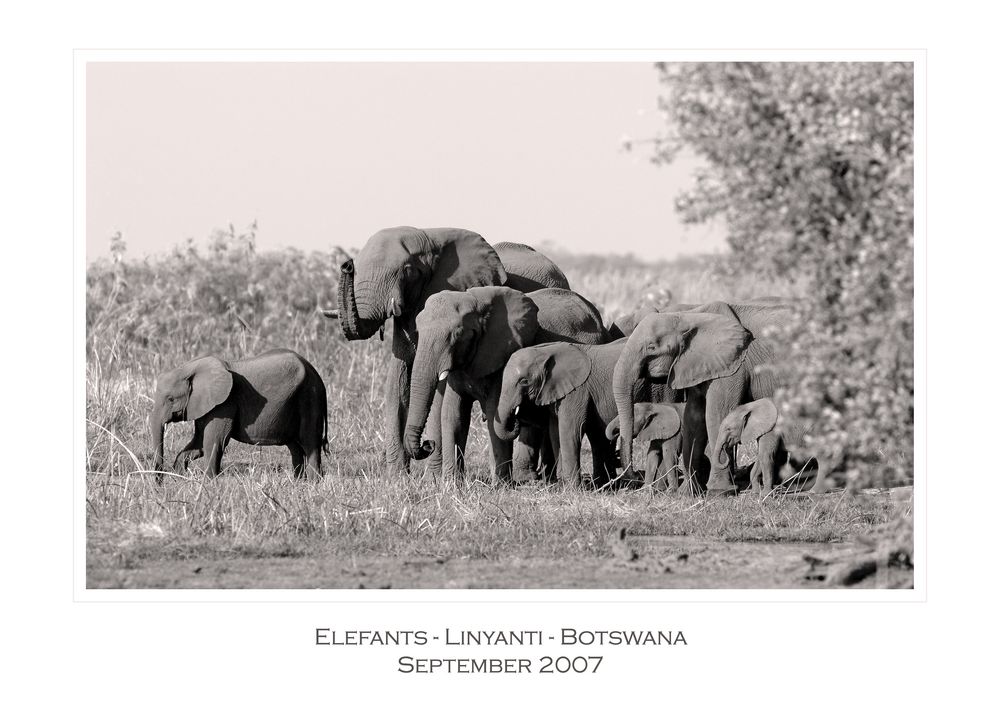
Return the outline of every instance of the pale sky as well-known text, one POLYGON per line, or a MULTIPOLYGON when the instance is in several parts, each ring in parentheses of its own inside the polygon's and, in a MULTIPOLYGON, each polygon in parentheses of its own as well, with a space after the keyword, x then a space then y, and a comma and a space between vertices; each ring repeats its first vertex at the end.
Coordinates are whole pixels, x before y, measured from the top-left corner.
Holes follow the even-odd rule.
POLYGON ((691 184, 694 161, 688 157, 668 167, 651 164, 649 144, 623 154, 621 138, 648 139, 664 126, 655 103, 662 89, 650 63, 413 63, 89 63, 87 70, 87 259, 108 254, 111 233, 121 230, 132 258, 163 252, 191 237, 202 243, 213 229, 232 222, 238 230, 258 220, 258 249, 294 246, 305 249, 358 248, 377 229, 396 225, 462 227, 480 232, 488 241, 552 242, 578 252, 632 252, 648 260, 723 249, 722 225, 685 227, 673 213, 673 196, 691 184))

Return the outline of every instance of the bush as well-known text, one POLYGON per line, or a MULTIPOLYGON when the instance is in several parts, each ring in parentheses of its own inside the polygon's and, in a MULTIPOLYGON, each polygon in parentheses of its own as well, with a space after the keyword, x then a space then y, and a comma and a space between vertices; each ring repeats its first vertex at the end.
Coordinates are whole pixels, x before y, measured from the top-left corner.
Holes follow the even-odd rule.
POLYGON ((658 65, 667 93, 659 102, 668 119, 669 134, 657 140, 654 162, 669 163, 681 149, 692 150, 706 161, 693 188, 676 199, 676 207, 686 222, 698 223, 722 215, 729 226, 728 242, 733 254, 728 267, 763 278, 799 280, 809 291, 797 324, 778 341, 794 353, 781 356, 780 372, 787 385, 779 397, 783 412, 805 425, 817 451, 836 461, 852 485, 912 478, 913 426, 913 72, 910 63, 708 63, 658 65))

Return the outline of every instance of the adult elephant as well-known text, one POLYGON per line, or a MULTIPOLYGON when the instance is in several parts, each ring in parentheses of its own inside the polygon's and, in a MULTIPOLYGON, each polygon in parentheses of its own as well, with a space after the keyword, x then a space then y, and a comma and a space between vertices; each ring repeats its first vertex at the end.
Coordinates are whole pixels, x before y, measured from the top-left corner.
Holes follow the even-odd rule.
POLYGON ((385 386, 385 414, 387 461, 391 467, 408 469, 408 459, 402 443, 410 390, 410 381, 417 340, 416 319, 429 297, 440 291, 462 291, 477 287, 501 285, 525 292, 546 288, 570 289, 562 271, 548 258, 526 245, 509 243, 490 246, 480 234, 463 229, 395 227, 378 231, 366 243, 356 258, 343 263, 341 270, 339 310, 324 312, 327 316, 340 319, 344 334, 350 340, 368 339, 381 330, 388 319, 392 319, 392 360, 385 386))
POLYGON ((559 341, 599 344, 608 340, 599 311, 588 300, 570 290, 544 289, 526 294, 506 287, 491 286, 470 289, 464 292, 441 292, 431 296, 416 319, 419 341, 414 362, 407 423, 404 439, 407 452, 419 460, 436 450, 436 440, 421 441, 436 390, 444 380, 441 419, 442 466, 444 474, 462 476, 464 453, 473 401, 479 402, 487 421, 496 475, 501 481, 512 478, 512 442, 497 435, 494 427, 504 365, 514 352, 529 345, 559 341))
POLYGON ((712 450, 722 419, 741 403, 773 396, 778 381, 767 365, 774 357, 772 346, 764 339, 765 329, 786 327, 791 321, 792 309, 788 304, 768 300, 759 302, 731 303, 715 302, 684 311, 652 314, 640 321, 626 343, 615 369, 613 387, 620 422, 622 464, 626 471, 631 466, 634 392, 637 381, 643 378, 664 382, 675 390, 687 390, 684 417, 684 464, 697 489, 706 482, 711 494, 728 494, 737 492, 727 467, 705 456, 706 446, 712 450))

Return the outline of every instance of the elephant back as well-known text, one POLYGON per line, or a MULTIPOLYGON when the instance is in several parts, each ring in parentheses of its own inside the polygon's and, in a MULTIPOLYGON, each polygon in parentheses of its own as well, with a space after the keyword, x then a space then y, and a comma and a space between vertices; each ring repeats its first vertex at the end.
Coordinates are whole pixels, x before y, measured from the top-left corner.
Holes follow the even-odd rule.
POLYGON ((609 341, 609 334, 604 326, 600 313, 594 305, 580 294, 569 290, 559 289, 543 289, 527 294, 538 308, 538 329, 534 340, 535 344, 560 341, 584 344, 602 344, 609 341))
POLYGON ((564 272, 549 258, 528 245, 509 242, 501 242, 493 246, 507 274, 506 285, 525 293, 547 288, 570 290, 570 286, 564 272))
POLYGON ((293 397, 305 380, 308 371, 312 369, 311 365, 296 353, 287 349, 273 349, 256 356, 232 362, 230 366, 234 374, 245 379, 254 392, 253 397, 260 397, 260 404, 282 404, 293 397))

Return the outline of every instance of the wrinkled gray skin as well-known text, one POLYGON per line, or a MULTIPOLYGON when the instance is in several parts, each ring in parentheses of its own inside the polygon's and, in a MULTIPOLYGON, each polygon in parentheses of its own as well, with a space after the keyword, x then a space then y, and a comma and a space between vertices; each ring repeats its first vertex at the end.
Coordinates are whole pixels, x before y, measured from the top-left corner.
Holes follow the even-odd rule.
POLYGON ((478 401, 487 419, 496 477, 502 481, 512 480, 512 442, 496 435, 494 422, 500 391, 502 371, 511 354, 528 345, 554 341, 605 342, 608 334, 594 305, 569 290, 545 289, 525 294, 506 287, 480 287, 461 292, 440 292, 430 298, 416 320, 419 340, 415 356, 404 445, 411 456, 421 460, 435 450, 435 440, 421 441, 436 387, 446 378, 441 413, 442 470, 446 476, 462 476, 464 472, 464 454, 473 402, 478 401))
POLYGON ((711 456, 718 466, 728 468, 731 460, 735 458, 735 447, 738 443, 745 446, 757 443, 757 457, 751 469, 750 478, 754 490, 758 493, 768 494, 782 481, 781 470, 785 462, 790 462, 795 472, 789 488, 798 491, 810 490, 819 480, 823 470, 812 456, 803 452, 802 432, 794 427, 779 424, 779 412, 770 397, 739 405, 722 420, 711 456), (805 471, 811 468, 819 468, 814 476, 805 476, 805 471))
POLYGON ((494 428, 501 439, 510 439, 519 432, 521 417, 526 409, 545 408, 550 416, 550 423, 556 427, 550 437, 557 442, 559 479, 577 486, 581 480, 580 452, 583 435, 590 441, 593 457, 592 481, 594 486, 603 486, 616 476, 615 450, 603 433, 607 425, 617 412, 610 384, 614 366, 624 346, 624 339, 605 344, 589 345, 560 342, 536 345, 515 351, 505 364, 494 428))
POLYGON ((634 393, 635 382, 644 378, 664 381, 675 390, 686 390, 687 399, 684 414, 684 465, 696 491, 706 483, 710 494, 734 494, 736 490, 729 469, 706 457, 705 449, 712 449, 722 419, 741 403, 772 396, 778 381, 766 366, 774 357, 773 348, 762 337, 765 327, 786 327, 791 322, 791 307, 775 301, 738 303, 714 302, 685 311, 652 314, 642 320, 629 338, 615 369, 613 385, 622 432, 621 445, 622 464, 627 472, 631 465, 634 393))
MULTIPOLYGON (((648 443, 644 482, 646 486, 655 490, 667 492, 677 492, 680 487, 680 478, 679 474, 683 435, 682 426, 685 403, 636 403, 634 407, 633 440, 642 443, 648 443)), ((617 415, 607 427, 605 433, 608 440, 615 440, 620 434, 619 419, 617 415)))
POLYGON ((164 458, 164 428, 168 422, 195 421, 194 438, 175 456, 174 469, 184 469, 190 460, 207 456, 207 474, 213 477, 219 475, 223 452, 229 440, 258 445, 285 445, 291 452, 295 477, 301 477, 307 472, 322 475, 321 451, 327 444, 327 403, 324 382, 310 363, 292 351, 277 348, 252 358, 229 362, 213 356, 202 357, 163 373, 157 378, 153 404, 148 420, 154 452, 153 469, 161 472, 164 458))
MULTIPOLYGON (((341 268, 339 316, 345 336, 350 340, 369 339, 392 318, 392 350, 394 359, 385 382, 387 461, 391 468, 407 470, 410 460, 403 446, 403 428, 407 418, 411 376, 417 341, 416 318, 430 296, 440 291, 462 291, 475 287, 503 285, 525 292, 546 288, 570 289, 565 275, 551 260, 528 246, 503 242, 492 247, 477 233, 463 229, 396 227, 378 231, 367 242, 356 258, 345 262, 341 268)), ((431 436, 438 439, 436 414, 431 421, 431 436)), ((433 470, 440 467, 440 458, 436 455, 431 461, 433 470)), ((439 395, 434 406, 439 409, 442 401, 439 395)))

